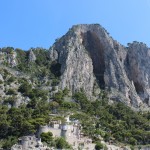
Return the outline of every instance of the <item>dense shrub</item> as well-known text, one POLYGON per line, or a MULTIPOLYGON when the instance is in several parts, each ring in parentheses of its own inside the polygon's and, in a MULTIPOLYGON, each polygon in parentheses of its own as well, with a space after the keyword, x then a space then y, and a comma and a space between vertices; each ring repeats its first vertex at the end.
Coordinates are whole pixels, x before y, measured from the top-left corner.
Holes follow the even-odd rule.
POLYGON ((11 76, 7 81, 8 85, 9 84, 15 81, 15 77, 11 76))
POLYGON ((48 133, 43 133, 40 135, 41 139, 42 142, 46 142, 47 144, 51 144, 51 143, 53 139, 53 134, 50 132, 46 132, 48 133))
POLYGON ((98 142, 97 142, 95 146, 95 150, 100 150, 104 148, 104 145, 102 143, 98 142))
POLYGON ((32 87, 29 83, 25 82, 21 85, 20 86, 18 89, 18 92, 20 92, 24 94, 25 96, 29 96, 30 93, 32 89, 32 87))
POLYGON ((62 137, 58 138, 56 140, 56 148, 59 149, 70 149, 72 147, 67 143, 69 142, 65 142, 67 141, 63 138, 62 137))
POLYGON ((4 81, 0 80, 0 84, 3 84, 3 82, 4 81))
POLYGON ((17 94, 15 90, 13 89, 8 89, 7 93, 5 94, 10 95, 16 95, 17 94))

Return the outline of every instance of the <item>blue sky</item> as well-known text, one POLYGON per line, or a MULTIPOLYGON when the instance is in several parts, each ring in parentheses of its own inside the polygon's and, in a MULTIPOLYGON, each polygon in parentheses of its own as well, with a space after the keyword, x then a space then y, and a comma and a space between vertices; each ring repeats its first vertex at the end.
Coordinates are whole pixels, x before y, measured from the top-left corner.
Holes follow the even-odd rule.
POLYGON ((126 43, 134 41, 134 40, 143 42, 150 46, 150 0, 0 0, 0 47, 11 46, 21 48, 26 50, 32 47, 41 47, 48 48, 52 45, 56 38, 60 37, 66 33, 71 26, 75 24, 88 23, 98 23, 105 27, 112 37, 121 43, 126 45, 126 43))

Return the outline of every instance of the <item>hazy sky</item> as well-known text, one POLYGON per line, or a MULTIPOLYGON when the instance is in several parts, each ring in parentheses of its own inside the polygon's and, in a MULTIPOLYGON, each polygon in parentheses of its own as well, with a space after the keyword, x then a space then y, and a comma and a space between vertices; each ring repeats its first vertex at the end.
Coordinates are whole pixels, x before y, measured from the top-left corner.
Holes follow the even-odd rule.
POLYGON ((21 48, 26 50, 32 47, 40 47, 49 48, 55 40, 57 38, 65 34, 71 26, 75 24, 92 23, 98 23, 105 27, 112 37, 123 44, 134 41, 141 41, 145 43, 150 46, 150 0, 0 0, 0 47, 8 46, 12 46, 16 48, 21 48))

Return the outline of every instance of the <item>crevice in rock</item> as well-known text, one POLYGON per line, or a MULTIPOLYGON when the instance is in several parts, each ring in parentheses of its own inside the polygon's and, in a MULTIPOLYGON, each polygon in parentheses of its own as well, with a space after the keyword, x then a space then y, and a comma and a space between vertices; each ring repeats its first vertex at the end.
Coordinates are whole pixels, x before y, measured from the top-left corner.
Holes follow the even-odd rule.
POLYGON ((144 93, 144 90, 142 85, 138 82, 134 82, 134 85, 137 93, 139 94, 144 93))
POLYGON ((104 53, 104 49, 102 44, 101 43, 99 38, 96 34, 96 33, 89 31, 85 32, 87 33, 81 33, 81 35, 83 39, 83 44, 88 52, 89 52, 90 57, 92 58, 93 64, 93 69, 94 69, 93 71, 95 75, 99 85, 101 89, 104 89, 105 88, 104 75, 105 70, 104 53))
POLYGON ((57 77, 60 77, 61 75, 61 64, 55 61, 53 61, 50 68, 51 72, 57 77))
POLYGON ((148 104, 149 102, 149 97, 148 97, 144 99, 144 103, 148 104))

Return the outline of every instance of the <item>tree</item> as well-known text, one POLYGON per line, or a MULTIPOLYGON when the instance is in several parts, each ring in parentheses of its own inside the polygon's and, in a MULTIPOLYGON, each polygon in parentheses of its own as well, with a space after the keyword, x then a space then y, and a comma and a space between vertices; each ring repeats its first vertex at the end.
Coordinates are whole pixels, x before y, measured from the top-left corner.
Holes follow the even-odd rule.
POLYGON ((100 150, 104 148, 104 146, 101 142, 97 142, 95 146, 95 150, 100 150))
POLYGON ((137 144, 137 140, 135 138, 131 137, 129 140, 129 143, 132 145, 136 145, 137 144))
POLYGON ((15 77, 13 76, 11 76, 7 81, 8 85, 9 84, 15 81, 15 77))
POLYGON ((64 92, 60 91, 56 93, 54 99, 59 102, 61 102, 63 99, 63 93, 64 92))
POLYGON ((52 132, 46 132, 48 133, 43 133, 40 135, 42 143, 43 142, 47 142, 45 143, 50 144, 51 143, 53 139, 53 135, 52 132))
POLYGON ((5 93, 8 95, 17 95, 16 91, 13 89, 7 89, 9 90, 5 93))
POLYGON ((18 92, 20 92, 24 94, 24 96, 29 96, 30 92, 32 91, 32 87, 29 83, 25 82, 19 87, 18 92))
POLYGON ((68 95, 69 93, 69 89, 67 88, 66 87, 63 91, 64 96, 68 95))
POLYGON ((9 128, 9 125, 7 121, 3 121, 1 122, 0 123, 0 139, 3 138, 5 138, 7 136, 9 128))
POLYGON ((69 144, 68 144, 64 138, 60 137, 61 138, 57 138, 56 141, 56 148, 59 149, 66 149, 64 148, 68 149, 71 148, 69 144))
POLYGON ((4 143, 2 147, 2 148, 7 149, 7 150, 11 148, 10 147, 16 143, 17 143, 17 138, 12 136, 9 136, 5 141, 4 139, 4 143))

